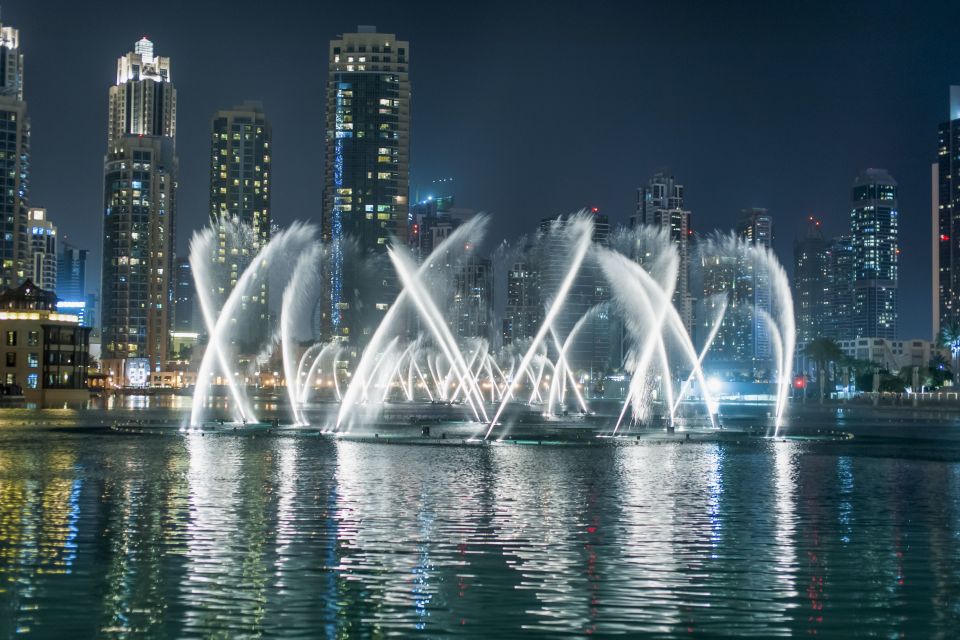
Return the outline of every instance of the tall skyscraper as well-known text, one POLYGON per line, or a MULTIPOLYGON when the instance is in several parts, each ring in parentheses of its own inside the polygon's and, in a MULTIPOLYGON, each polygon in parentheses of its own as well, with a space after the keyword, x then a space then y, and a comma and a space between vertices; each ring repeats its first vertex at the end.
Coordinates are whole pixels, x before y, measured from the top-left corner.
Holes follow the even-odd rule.
MULTIPOLYGON (((768 325, 763 314, 772 314, 772 299, 771 274, 765 269, 765 265, 748 262, 743 265, 740 277, 741 296, 748 305, 752 305, 750 336, 752 356, 757 361, 767 360, 772 355, 768 325)), ((772 248, 773 233, 773 218, 765 208, 749 208, 742 210, 736 234, 749 244, 769 250, 772 248)))
MULTIPOLYGON (((212 121, 210 168, 210 214, 212 222, 231 221, 241 223, 252 230, 252 244, 229 248, 225 237, 221 234, 214 266, 216 294, 223 298, 230 292, 257 252, 269 242, 271 226, 271 184, 272 128, 259 102, 247 102, 233 109, 216 112, 212 121)), ((243 320, 237 324, 244 329, 235 336, 242 352, 256 354, 261 349, 269 334, 268 278, 261 278, 253 294, 242 299, 239 314, 243 320)), ((179 328, 181 321, 179 317, 176 321, 179 328)))
POLYGON ((897 322, 898 242, 898 216, 897 183, 885 169, 866 169, 855 179, 852 191, 851 234, 854 257, 853 306, 853 337, 895 339, 897 322))
POLYGON ((102 322, 103 366, 122 379, 126 359, 148 358, 150 370, 160 371, 168 355, 170 322, 172 318, 174 246, 178 163, 175 151, 176 115, 176 91, 171 80, 169 58, 155 56, 152 43, 144 37, 134 45, 134 50, 118 59, 116 84, 109 88, 109 116, 104 178, 104 229, 102 283, 102 322))
POLYGON ((934 269, 935 304, 934 315, 934 336, 940 327, 960 322, 960 86, 950 86, 949 120, 940 124, 938 134, 938 159, 933 183, 935 264, 934 269))
POLYGON ((673 295, 674 304, 688 331, 693 327, 693 304, 689 286, 690 240, 692 233, 690 222, 691 212, 684 208, 684 187, 676 181, 675 177, 662 173, 658 173, 649 180, 648 184, 638 189, 636 212, 631 218, 631 227, 646 225, 660 228, 666 231, 671 239, 676 245, 680 260, 677 287, 673 295))
POLYGON ((825 334, 825 325, 829 309, 829 243, 823 236, 820 222, 811 215, 808 219, 806 236, 794 242, 794 267, 793 290, 797 337, 797 349, 801 354, 805 345, 825 334))
MULTIPOLYGON (((586 379, 598 380, 605 374, 610 364, 610 318, 609 311, 605 306, 593 312, 579 331, 576 339, 569 347, 566 357, 574 373, 586 379)), ((609 287, 600 266, 594 261, 585 260, 568 292, 562 308, 554 320, 553 326, 561 343, 568 337, 576 324, 594 307, 610 301, 609 287)), ((541 220, 540 230, 543 235, 536 258, 539 272, 538 305, 541 309, 546 309, 559 289, 569 269, 569 252, 556 245, 554 234, 563 234, 569 221, 569 215, 541 220)), ((608 245, 610 234, 609 218, 593 207, 589 212, 593 222, 593 242, 603 246, 608 245)))
POLYGON ((27 106, 23 99, 23 56, 19 48, 19 33, 16 28, 0 25, 0 191, 3 195, 0 199, 0 287, 13 287, 18 285, 28 276, 31 269, 28 226, 30 125, 27 113, 27 106))
POLYGON ((386 260, 375 278, 361 271, 378 255, 382 260, 392 236, 405 243, 408 221, 410 114, 409 43, 396 39, 394 34, 378 33, 375 27, 361 25, 355 33, 346 33, 330 42, 326 122, 327 138, 322 226, 324 239, 332 244, 326 298, 329 302, 321 312, 321 320, 331 338, 348 343, 352 354, 358 353, 392 303, 397 291, 396 280, 386 260), (346 244, 354 241, 361 256, 350 257, 346 244))
POLYGON ((35 285, 47 291, 54 292, 57 281, 57 230, 55 225, 48 219, 46 210, 41 208, 31 208, 28 215, 31 262, 30 276, 35 285))

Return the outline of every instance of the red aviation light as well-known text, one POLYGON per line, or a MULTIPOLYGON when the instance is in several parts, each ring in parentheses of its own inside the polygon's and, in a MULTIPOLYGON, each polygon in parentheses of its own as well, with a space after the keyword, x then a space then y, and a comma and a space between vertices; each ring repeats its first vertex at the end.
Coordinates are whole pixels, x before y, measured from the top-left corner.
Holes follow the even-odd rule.
POLYGON ((941 234, 940 236, 940 240, 944 242, 949 241, 949 236, 945 234, 941 234))

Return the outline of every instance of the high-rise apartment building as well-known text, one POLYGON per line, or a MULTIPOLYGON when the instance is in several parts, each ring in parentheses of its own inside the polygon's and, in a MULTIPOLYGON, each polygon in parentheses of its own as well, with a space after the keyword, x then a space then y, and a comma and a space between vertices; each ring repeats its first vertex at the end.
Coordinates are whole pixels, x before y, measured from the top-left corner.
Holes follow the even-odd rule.
POLYGON ((346 33, 330 42, 326 114, 327 136, 322 227, 324 240, 331 243, 325 310, 321 310, 321 320, 331 338, 348 343, 351 354, 357 354, 394 300, 397 292, 397 282, 386 260, 376 278, 362 270, 378 257, 382 260, 393 237, 405 243, 408 221, 410 116, 409 42, 398 40, 394 34, 378 33, 375 27, 361 25, 355 33, 346 33), (347 243, 353 243, 360 256, 352 257, 347 243))
POLYGON ((753 304, 743 292, 742 279, 744 263, 741 257, 736 255, 711 254, 707 255, 701 254, 699 258, 702 281, 702 297, 698 304, 698 324, 697 339, 699 344, 704 344, 712 331, 720 310, 725 310, 706 357, 711 371, 734 371, 752 374, 754 357, 752 336, 753 316, 753 304))
POLYGON ((29 236, 31 260, 30 276, 36 286, 47 291, 54 292, 57 282, 57 268, 58 264, 57 247, 57 228, 48 218, 46 209, 38 208, 31 208, 28 215, 29 225, 28 232, 29 236))
POLYGON ((30 128, 26 104, 23 99, 23 57, 19 47, 19 33, 16 28, 0 25, 0 194, 0 287, 16 287, 29 275, 32 268, 28 230, 30 128))
POLYGON ((172 83, 169 58, 155 56, 152 42, 144 38, 135 44, 134 50, 118 59, 116 84, 109 88, 109 115, 104 177, 104 228, 101 303, 103 366, 123 380, 127 359, 145 359, 151 371, 160 371, 168 355, 170 323, 172 319, 174 247, 178 163, 175 151, 176 115, 176 91, 172 83))
POLYGON ((935 166, 932 184, 934 251, 933 273, 934 277, 934 320, 933 335, 937 333, 941 326, 948 326, 960 322, 960 86, 950 86, 949 118, 938 127, 938 159, 935 166))
POLYGON ((527 247, 521 258, 513 263, 507 273, 507 298, 502 328, 503 346, 534 338, 543 318, 544 310, 540 303, 539 271, 531 254, 531 248, 527 247))
MULTIPOLYGON (((271 185, 272 127, 259 103, 247 102, 232 109, 216 112, 212 121, 210 168, 210 221, 240 223, 251 230, 250 242, 229 243, 224 234, 220 235, 213 267, 215 296, 223 300, 230 292, 255 255, 269 242, 271 230, 271 185)), ((236 323, 239 330, 233 334, 242 352, 255 354, 261 349, 269 334, 268 278, 260 277, 250 295, 241 300, 236 323)))
POLYGON ((824 302, 823 336, 837 340, 848 340, 854 338, 854 299, 855 253, 851 236, 847 235, 832 239, 827 245, 827 295, 824 302))
POLYGON ((853 301, 853 337, 895 339, 897 327, 898 237, 898 206, 896 181, 884 169, 867 169, 856 178, 852 189, 851 234, 854 260, 853 301))
POLYGON ((662 173, 658 173, 649 180, 648 185, 638 188, 636 210, 630 221, 631 227, 645 225, 663 229, 676 245, 680 260, 677 285, 673 298, 674 304, 688 331, 693 327, 693 303, 689 288, 690 243, 692 232, 690 223, 691 213, 684 208, 684 186, 678 183, 675 177, 662 173))

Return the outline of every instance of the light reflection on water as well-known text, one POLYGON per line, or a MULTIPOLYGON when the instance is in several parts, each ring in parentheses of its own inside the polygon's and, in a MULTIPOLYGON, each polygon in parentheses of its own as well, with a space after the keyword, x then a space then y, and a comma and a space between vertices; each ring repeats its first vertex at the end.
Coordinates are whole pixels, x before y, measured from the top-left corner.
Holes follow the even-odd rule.
POLYGON ((226 437, 122 435, 96 430, 33 430, 0 428, 0 636, 57 637, 315 637, 391 635, 471 635, 652 633, 665 636, 751 634, 764 637, 818 634, 950 636, 960 620, 960 450, 847 443, 768 442, 604 447, 436 447, 375 444, 300 437, 226 437))

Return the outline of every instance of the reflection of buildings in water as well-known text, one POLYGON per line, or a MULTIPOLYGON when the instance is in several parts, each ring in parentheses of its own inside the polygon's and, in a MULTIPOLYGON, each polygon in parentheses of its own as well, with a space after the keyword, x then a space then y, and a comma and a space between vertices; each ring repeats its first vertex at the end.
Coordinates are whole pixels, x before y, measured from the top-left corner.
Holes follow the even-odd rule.
POLYGON ((473 562, 489 560, 491 540, 477 529, 481 511, 481 486, 472 476, 479 450, 446 448, 438 454, 426 447, 378 447, 339 440, 336 445, 336 562, 332 567, 337 576, 336 597, 341 604, 337 625, 341 633, 349 631, 350 620, 370 619, 388 630, 399 621, 413 619, 416 627, 427 630, 448 620, 434 616, 449 616, 459 624, 468 625, 483 609, 469 604, 474 593, 465 587, 464 574, 475 575, 480 571, 473 562), (484 553, 469 557, 464 550, 474 544, 484 553), (423 466, 430 466, 430 474, 422 473, 423 466))
POLYGON ((173 624, 168 608, 183 568, 181 545, 186 524, 187 489, 175 442, 141 440, 129 446, 131 450, 118 451, 124 458, 110 459, 104 470, 104 480, 97 503, 102 506, 102 534, 97 541, 106 547, 95 551, 107 556, 101 563, 105 568, 101 624, 98 628, 99 633, 156 633, 173 624))
POLYGON ((618 549, 623 555, 614 562, 621 567, 622 579, 630 588, 605 595, 607 606, 633 607, 637 598, 643 598, 651 604, 656 603, 655 613, 636 612, 636 625, 657 625, 653 628, 661 633, 678 627, 682 621, 680 608, 674 603, 664 602, 664 598, 670 598, 680 567, 683 549, 677 545, 675 528, 677 524, 675 499, 679 488, 678 483, 687 481, 675 447, 641 445, 618 450, 616 476, 618 481, 615 491, 618 496, 622 511, 620 516, 618 549))
POLYGON ((545 451, 539 448, 503 446, 492 451, 493 481, 497 510, 494 520, 495 537, 513 570, 519 573, 520 578, 512 596, 529 592, 534 602, 523 609, 556 634, 562 631, 581 632, 590 626, 589 578, 583 568, 589 565, 589 552, 584 549, 583 536, 589 523, 584 519, 583 488, 577 482, 583 461, 562 451, 545 451))
POLYGON ((185 539, 187 568, 179 591, 189 598, 189 608, 184 611, 184 633, 221 634, 240 633, 262 635, 269 582, 268 561, 265 557, 270 527, 268 512, 270 505, 269 479, 273 461, 272 456, 262 449, 268 440, 248 438, 216 438, 194 434, 187 438, 188 467, 187 480, 189 486, 188 517, 185 539))
POLYGON ((0 622, 0 631, 12 636, 15 630, 28 629, 40 622, 45 611, 45 591, 59 584, 58 577, 70 573, 76 560, 79 502, 82 479, 76 476, 76 455, 60 447, 47 450, 30 448, 14 454, 0 450, 0 581, 0 592, 8 599, 7 610, 16 612, 9 621, 10 627, 6 628, 6 622, 0 622))

